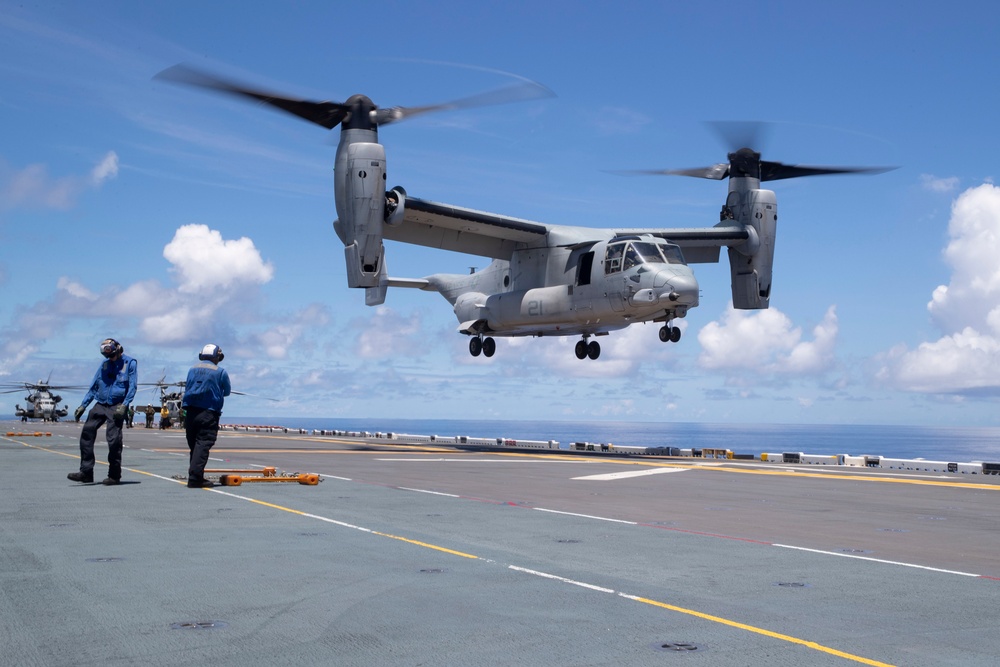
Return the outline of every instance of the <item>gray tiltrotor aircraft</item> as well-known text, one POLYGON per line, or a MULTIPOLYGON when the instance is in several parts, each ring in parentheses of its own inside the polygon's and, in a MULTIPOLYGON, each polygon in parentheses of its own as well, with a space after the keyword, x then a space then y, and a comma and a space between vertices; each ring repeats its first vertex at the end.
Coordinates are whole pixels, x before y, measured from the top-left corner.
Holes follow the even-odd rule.
POLYGON ((344 244, 348 286, 365 289, 367 305, 383 304, 388 287, 405 287, 439 292, 453 307, 461 333, 470 336, 470 354, 491 357, 497 348, 493 336, 581 336, 575 347, 576 357, 598 359, 601 350, 595 338, 640 322, 660 322, 659 340, 677 342, 681 331, 671 323, 699 304, 699 285, 688 263, 719 262, 720 249, 727 246, 731 272, 733 306, 740 309, 763 309, 769 306, 777 212, 775 193, 760 188, 760 182, 812 175, 885 171, 881 169, 796 166, 761 160, 759 153, 745 146, 728 154, 728 162, 701 169, 652 172, 730 181, 719 224, 706 228, 593 228, 546 224, 409 197, 401 186, 386 190, 386 155, 378 137, 378 127, 421 113, 548 96, 552 94, 539 84, 527 83, 446 104, 432 106, 379 108, 367 97, 355 94, 344 103, 297 100, 255 90, 179 65, 160 73, 157 78, 219 91, 259 101, 329 129, 341 127, 335 167, 336 233, 344 244), (387 272, 384 239, 492 258, 487 268, 468 274, 436 274, 420 279, 390 277, 387 272))

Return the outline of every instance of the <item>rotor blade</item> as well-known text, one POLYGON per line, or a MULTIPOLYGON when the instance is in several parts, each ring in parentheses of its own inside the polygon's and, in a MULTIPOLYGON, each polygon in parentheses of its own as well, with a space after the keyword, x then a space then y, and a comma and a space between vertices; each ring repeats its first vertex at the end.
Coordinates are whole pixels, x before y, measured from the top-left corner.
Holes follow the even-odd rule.
POLYGON ((787 165, 777 162, 761 161, 761 181, 771 181, 817 175, 848 174, 878 174, 893 170, 896 167, 876 167, 872 168, 852 167, 833 167, 819 166, 787 165))
POLYGON ((181 63, 162 71, 153 77, 155 79, 213 90, 240 97, 252 99, 264 104, 274 107, 331 130, 341 123, 349 110, 344 104, 328 101, 318 102, 284 97, 268 92, 253 89, 186 66, 181 63))
POLYGON ((770 127, 770 124, 757 121, 711 121, 706 123, 722 141, 730 152, 743 148, 752 148, 759 152, 770 127))
MULTIPOLYGON (((817 175, 852 174, 879 174, 896 169, 896 167, 875 167, 871 168, 786 165, 779 162, 761 161, 761 182, 817 175)), ((730 175, 730 165, 720 163, 711 167, 675 170, 641 170, 612 172, 622 174, 677 175, 695 177, 716 180, 721 180, 730 175)))
POLYGON ((231 391, 231 394, 236 395, 251 397, 261 398, 265 400, 276 402, 280 402, 279 399, 275 399, 261 396, 242 392, 236 391, 231 391))
POLYGON ((625 175, 676 175, 694 177, 715 180, 721 180, 729 175, 729 165, 724 163, 720 163, 708 167, 687 169, 667 170, 621 170, 610 172, 625 175))
POLYGON ((18 393, 28 391, 28 390, 22 387, 23 388, 11 389, 0 391, 0 394, 7 394, 18 393))
POLYGON ((417 107, 395 107, 376 110, 377 123, 381 125, 406 119, 420 114, 502 104, 556 96, 550 89, 539 83, 532 81, 524 81, 518 83, 456 100, 447 103, 417 107))

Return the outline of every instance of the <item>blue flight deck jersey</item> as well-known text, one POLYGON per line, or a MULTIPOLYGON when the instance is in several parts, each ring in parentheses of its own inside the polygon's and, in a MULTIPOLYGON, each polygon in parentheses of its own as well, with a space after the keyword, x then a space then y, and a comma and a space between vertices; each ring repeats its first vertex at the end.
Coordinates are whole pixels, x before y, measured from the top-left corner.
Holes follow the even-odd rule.
POLYGON ((208 361, 204 361, 190 368, 187 376, 182 404, 185 409, 190 407, 207 409, 221 414, 225 396, 229 396, 231 392, 231 384, 226 370, 208 361))
POLYGON ((137 361, 133 358, 123 354, 118 360, 105 360, 96 372, 88 391, 81 404, 84 408, 95 398, 99 404, 109 405, 129 404, 133 401, 137 388, 137 361))

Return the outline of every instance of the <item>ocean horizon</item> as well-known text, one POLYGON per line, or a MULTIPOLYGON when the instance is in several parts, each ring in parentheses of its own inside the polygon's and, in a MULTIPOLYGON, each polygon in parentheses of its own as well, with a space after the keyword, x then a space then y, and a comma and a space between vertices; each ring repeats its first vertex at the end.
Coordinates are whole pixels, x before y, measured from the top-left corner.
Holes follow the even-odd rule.
POLYGON ((575 442, 605 443, 618 445, 690 448, 726 448, 740 454, 795 452, 819 454, 875 455, 893 458, 918 458, 943 461, 1000 461, 1000 427, 964 427, 868 425, 736 424, 689 423, 679 422, 487 420, 278 417, 231 417, 223 415, 223 424, 268 425, 311 430, 336 430, 405 433, 410 434, 558 441, 563 449, 575 442))

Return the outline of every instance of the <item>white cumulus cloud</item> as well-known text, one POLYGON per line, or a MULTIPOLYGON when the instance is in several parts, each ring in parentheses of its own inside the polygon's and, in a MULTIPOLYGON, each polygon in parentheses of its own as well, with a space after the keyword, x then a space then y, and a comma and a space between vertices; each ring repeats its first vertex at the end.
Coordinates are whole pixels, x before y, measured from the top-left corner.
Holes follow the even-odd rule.
POLYGON ((272 279, 274 272, 273 266, 262 259, 252 240, 246 237, 235 240, 224 240, 220 232, 202 224, 189 224, 179 228, 171 242, 164 248, 163 255, 173 266, 171 270, 178 279, 180 292, 187 294, 198 293, 208 295, 219 288, 226 289, 245 283, 264 284, 272 279))
POLYGON ((964 191, 953 203, 949 225, 949 240, 943 255, 952 272, 950 282, 935 289, 927 310, 944 335, 936 341, 922 343, 915 350, 899 345, 878 357, 879 367, 876 376, 880 381, 904 390, 926 393, 1000 393, 1000 256, 1000 187, 987 183, 964 191))
MULTIPOLYGON (((114 322, 115 329, 126 337, 132 329, 142 342, 166 346, 202 345, 205 340, 231 340, 231 320, 244 312, 257 307, 259 299, 256 288, 272 279, 274 268, 264 261, 251 239, 225 240, 219 232, 204 225, 189 225, 180 228, 164 250, 164 255, 172 264, 167 270, 176 278, 176 284, 166 284, 153 278, 122 286, 109 286, 97 292, 79 281, 65 276, 58 279, 52 296, 29 306, 17 306, 14 325, 0 330, 0 373, 21 364, 25 359, 24 342, 31 341, 36 350, 47 340, 61 333, 74 322, 85 320, 102 323, 114 322)), ((326 313, 315 306, 293 318, 287 330, 276 329, 248 342, 264 348, 274 356, 274 351, 302 338, 312 322, 323 321, 326 313)))
POLYGON ((830 306, 821 322, 814 327, 812 340, 804 340, 801 327, 796 327, 785 314, 774 308, 757 311, 738 310, 731 307, 723 314, 721 321, 711 322, 699 331, 698 340, 703 350, 698 359, 700 367, 737 374, 747 372, 775 375, 798 376, 823 373, 833 368, 835 361, 835 348, 838 331, 838 322, 835 306, 830 306))
POLYGON ((949 241, 943 255, 952 272, 950 283, 936 288, 928 305, 932 317, 945 333, 954 333, 970 326, 981 332, 988 329, 988 317, 1000 304, 1000 187, 986 184, 964 191, 953 204, 949 229, 949 241))

